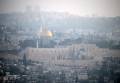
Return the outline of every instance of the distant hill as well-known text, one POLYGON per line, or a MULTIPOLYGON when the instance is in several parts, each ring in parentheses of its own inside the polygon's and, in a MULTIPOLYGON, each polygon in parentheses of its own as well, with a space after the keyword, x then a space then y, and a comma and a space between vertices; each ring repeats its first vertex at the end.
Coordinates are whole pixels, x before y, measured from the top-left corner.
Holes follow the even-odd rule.
POLYGON ((120 17, 83 17, 67 14, 69 13, 64 13, 48 12, 43 12, 39 13, 33 12, 26 12, 24 13, 16 13, 4 14, 0 14, 0 24, 6 24, 11 26, 13 25, 17 25, 18 27, 27 28, 32 28, 36 30, 36 29, 40 28, 41 23, 42 24, 47 27, 53 30, 60 31, 64 31, 68 29, 75 28, 89 30, 89 29, 93 30, 102 31, 109 31, 116 30, 120 29, 120 17), (41 22, 41 18, 42 16, 42 20, 41 22))
POLYGON ((86 17, 77 16, 68 14, 69 13, 65 13, 49 12, 28 12, 20 13, 22 12, 18 12, 16 13, 12 13, 0 14, 0 50, 3 49, 19 49, 19 42, 22 41, 27 40, 25 39, 35 38, 36 34, 36 31, 37 33, 39 29, 40 31, 41 24, 44 27, 46 27, 52 31, 60 32, 64 32, 68 31, 72 29, 76 29, 76 30, 80 29, 89 31, 90 30, 98 31, 99 33, 104 32, 116 32, 116 31, 120 32, 120 17, 86 17))

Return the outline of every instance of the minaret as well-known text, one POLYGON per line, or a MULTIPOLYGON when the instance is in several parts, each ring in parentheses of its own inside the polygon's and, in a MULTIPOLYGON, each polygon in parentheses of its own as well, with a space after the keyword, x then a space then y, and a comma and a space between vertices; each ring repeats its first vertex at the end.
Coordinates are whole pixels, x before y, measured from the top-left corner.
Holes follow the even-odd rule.
POLYGON ((37 37, 36 44, 36 48, 39 48, 39 42, 40 36, 40 32, 42 32, 43 27, 42 18, 41 16, 41 23, 39 31, 37 33, 37 37))
POLYGON ((38 45, 38 40, 37 38, 36 47, 37 49, 38 47, 39 43, 38 45))
POLYGON ((40 33, 42 29, 43 25, 43 18, 40 12, 39 16, 40 15, 41 24, 40 25, 40 29, 37 33, 37 37, 36 44, 36 48, 39 48, 39 45, 40 33))
POLYGON ((40 34, 42 27, 41 27, 39 31, 37 33, 37 37, 36 44, 36 48, 39 48, 39 44, 40 34))

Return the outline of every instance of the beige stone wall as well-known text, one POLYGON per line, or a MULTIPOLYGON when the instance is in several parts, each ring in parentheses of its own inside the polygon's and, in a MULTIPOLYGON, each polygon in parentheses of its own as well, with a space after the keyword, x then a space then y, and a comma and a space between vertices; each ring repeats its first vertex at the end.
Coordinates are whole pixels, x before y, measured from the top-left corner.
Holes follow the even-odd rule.
POLYGON ((68 49, 66 48, 29 48, 27 49, 27 53, 28 59, 29 59, 37 61, 55 61, 60 59, 61 60, 66 56, 68 56, 68 49))
POLYGON ((30 59, 35 61, 46 62, 53 64, 61 64, 68 65, 70 64, 77 65, 75 64, 79 65, 83 64, 88 65, 90 61, 91 62, 94 62, 91 60, 85 60, 87 61, 86 63, 84 59, 84 61, 82 60, 72 60, 64 59, 69 56, 70 56, 71 52, 72 54, 73 48, 75 51, 73 52, 78 52, 81 50, 79 49, 84 49, 85 51, 85 56, 91 57, 92 56, 98 60, 99 60, 101 55, 102 57, 105 53, 106 51, 107 53, 107 49, 102 49, 95 46, 97 45, 87 44, 89 45, 83 44, 75 44, 77 45, 73 45, 63 48, 27 48, 26 50, 26 54, 29 60, 30 59))
POLYGON ((71 66, 69 67, 76 66, 80 67, 83 66, 81 67, 86 66, 91 66, 89 67, 95 66, 93 65, 97 62, 101 62, 102 61, 104 56, 108 56, 110 55, 115 56, 119 56, 120 52, 117 50, 112 50, 95 47, 97 46, 92 44, 85 45, 87 44, 78 44, 80 45, 75 44, 77 45, 73 45, 63 48, 27 48, 26 51, 27 58, 35 61, 44 62, 50 65, 65 66, 63 67, 71 66), (75 54, 71 52, 73 52, 74 49, 74 52, 78 52, 82 49, 84 49, 84 53, 85 55, 88 59, 84 59, 85 60, 81 59, 76 60, 72 59, 65 59, 68 57, 72 54, 75 54), (90 59, 89 58, 89 57, 93 57, 94 58, 90 59))

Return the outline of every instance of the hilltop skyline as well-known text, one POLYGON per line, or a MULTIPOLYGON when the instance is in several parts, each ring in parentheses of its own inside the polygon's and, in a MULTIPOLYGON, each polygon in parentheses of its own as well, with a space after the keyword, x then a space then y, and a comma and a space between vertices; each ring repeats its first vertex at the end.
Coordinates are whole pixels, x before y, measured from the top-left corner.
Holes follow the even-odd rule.
POLYGON ((120 16, 119 7, 120 9, 120 1, 118 0, 18 0, 20 1, 16 0, 0 0, 0 13, 16 12, 21 11, 25 11, 27 7, 31 7, 38 11, 41 10, 53 12, 66 12, 74 15, 85 16, 104 16, 109 17, 120 16))

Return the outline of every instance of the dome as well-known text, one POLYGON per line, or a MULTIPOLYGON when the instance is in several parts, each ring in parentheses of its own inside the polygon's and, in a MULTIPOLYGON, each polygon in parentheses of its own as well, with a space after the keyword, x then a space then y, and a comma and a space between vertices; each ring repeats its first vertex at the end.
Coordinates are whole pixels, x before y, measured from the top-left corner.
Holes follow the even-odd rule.
POLYGON ((51 31, 48 31, 47 34, 49 37, 52 37, 53 35, 51 31))
POLYGON ((52 37, 53 35, 53 33, 47 29, 46 28, 42 28, 38 34, 40 37, 52 37))

